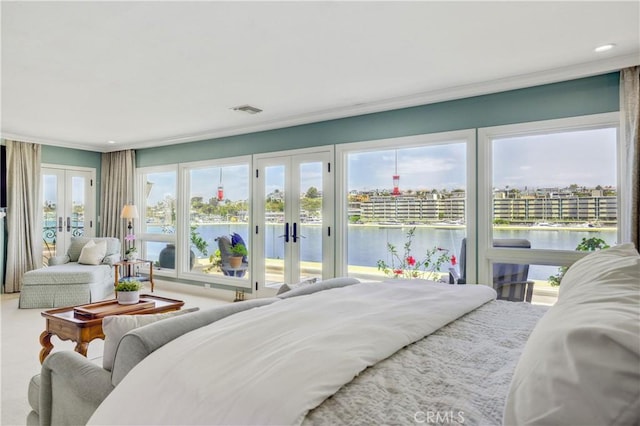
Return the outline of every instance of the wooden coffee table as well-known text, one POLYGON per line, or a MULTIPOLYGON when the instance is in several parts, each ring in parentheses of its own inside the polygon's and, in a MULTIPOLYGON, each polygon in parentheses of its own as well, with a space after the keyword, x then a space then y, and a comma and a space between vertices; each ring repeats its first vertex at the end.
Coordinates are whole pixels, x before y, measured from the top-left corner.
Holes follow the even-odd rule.
POLYGON ((57 308, 40 313, 46 320, 46 329, 40 336, 40 342, 42 346, 39 357, 41 364, 53 348, 51 337, 56 334, 61 340, 70 340, 76 342, 75 351, 86 357, 89 342, 97 338, 104 339, 102 320, 106 315, 139 314, 149 314, 160 313, 178 310, 184 305, 183 301, 145 294, 140 296, 140 302, 136 305, 119 305, 115 299, 73 307, 57 308))

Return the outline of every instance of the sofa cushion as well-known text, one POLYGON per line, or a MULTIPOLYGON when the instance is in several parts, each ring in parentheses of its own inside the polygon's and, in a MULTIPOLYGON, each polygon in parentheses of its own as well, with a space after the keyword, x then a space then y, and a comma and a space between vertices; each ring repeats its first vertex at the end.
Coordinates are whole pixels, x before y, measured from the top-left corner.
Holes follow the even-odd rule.
POLYGON ((507 397, 504 424, 638 424, 640 408, 640 275, 640 257, 631 243, 590 254, 574 264, 564 276, 558 301, 544 316, 535 327, 518 362, 507 397))
POLYGON ((53 256, 49 258, 47 262, 47 266, 52 266, 64 264, 69 262, 70 260, 69 256, 68 255, 64 255, 62 256, 53 256))
POLYGON ((117 349, 121 339, 127 332, 146 325, 169 318, 199 310, 199 308, 191 308, 189 309, 181 310, 157 314, 129 315, 124 315, 108 316, 104 317, 102 326, 105 337, 104 341, 103 364, 103 368, 109 371, 112 370, 117 349))
POLYGON ((101 264, 106 254, 107 242, 105 241, 101 241, 97 243, 91 240, 85 244, 81 251, 78 261, 79 264, 92 265, 97 265, 101 264))
POLYGON ((100 283, 109 280, 113 280, 113 268, 107 265, 82 265, 75 262, 42 268, 26 272, 23 277, 23 285, 30 285, 39 284, 48 285, 73 284, 100 283))

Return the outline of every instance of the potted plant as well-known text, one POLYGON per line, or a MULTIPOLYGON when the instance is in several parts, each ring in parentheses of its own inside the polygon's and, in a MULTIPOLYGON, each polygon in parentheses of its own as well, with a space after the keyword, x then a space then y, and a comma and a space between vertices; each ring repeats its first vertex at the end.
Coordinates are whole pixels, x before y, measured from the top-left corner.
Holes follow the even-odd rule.
POLYGON ((247 249, 244 243, 238 242, 230 247, 231 256, 229 259, 229 265, 233 268, 238 268, 241 266, 243 259, 248 253, 247 249))
POLYGON ((136 304, 139 302, 139 298, 140 292, 143 286, 142 282, 135 280, 129 280, 125 281, 119 281, 115 288, 118 303, 123 305, 136 304))

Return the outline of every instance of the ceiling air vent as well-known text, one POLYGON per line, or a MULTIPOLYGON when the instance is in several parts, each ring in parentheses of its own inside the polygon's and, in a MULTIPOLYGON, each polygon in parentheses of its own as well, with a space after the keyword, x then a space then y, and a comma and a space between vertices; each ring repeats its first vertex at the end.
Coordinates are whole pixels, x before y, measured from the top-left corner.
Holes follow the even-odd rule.
POLYGON ((243 105, 241 106, 233 107, 231 110, 244 112, 250 114, 256 114, 262 112, 262 109, 248 105, 243 105))

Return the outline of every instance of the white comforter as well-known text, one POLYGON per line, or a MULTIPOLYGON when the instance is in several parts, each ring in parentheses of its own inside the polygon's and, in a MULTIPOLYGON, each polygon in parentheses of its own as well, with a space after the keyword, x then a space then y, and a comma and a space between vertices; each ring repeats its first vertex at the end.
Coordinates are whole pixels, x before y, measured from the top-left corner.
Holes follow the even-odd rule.
POLYGON ((414 280, 382 283, 365 283, 284 300, 262 307, 239 313, 180 337, 152 354, 130 372, 93 415, 88 424, 183 424, 300 424, 307 412, 317 406, 366 368, 391 355, 403 347, 420 339, 468 312, 495 298, 495 290, 485 286, 457 286, 414 280))

